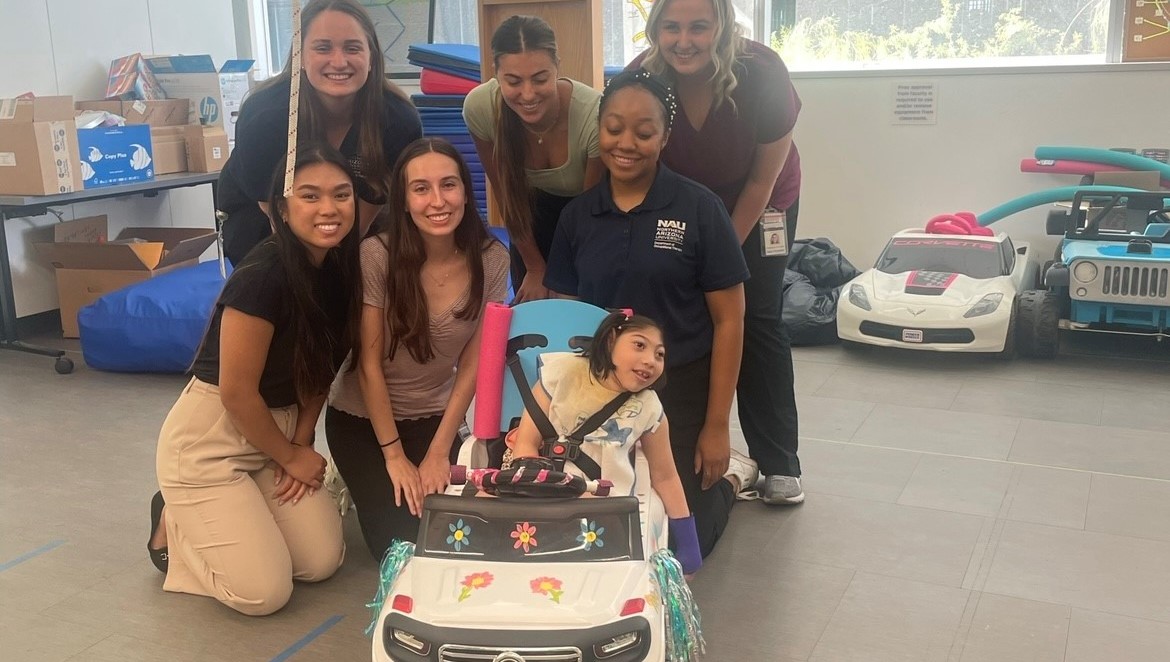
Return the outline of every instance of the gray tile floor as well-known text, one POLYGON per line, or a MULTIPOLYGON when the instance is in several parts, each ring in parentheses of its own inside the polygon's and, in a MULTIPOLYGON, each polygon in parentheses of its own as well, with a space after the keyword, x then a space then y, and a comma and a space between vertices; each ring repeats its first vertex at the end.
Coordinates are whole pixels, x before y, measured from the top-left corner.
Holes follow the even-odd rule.
MULTIPOLYGON (((1160 661, 1170 659, 1170 432, 1165 422, 1170 347, 1109 340, 1075 345, 1053 363, 817 348, 796 349, 807 503, 797 508, 773 509, 758 503, 739 503, 725 538, 692 585, 703 610, 709 660, 814 661, 1160 661)), ((17 661, 369 660, 365 607, 376 583, 376 566, 363 550, 351 514, 345 531, 352 551, 339 575, 324 584, 299 586, 286 610, 261 620, 240 616, 207 599, 165 593, 144 552, 156 432, 183 381, 180 377, 104 374, 80 366, 73 376, 56 376, 48 359, 0 351, 0 658, 17 661)))

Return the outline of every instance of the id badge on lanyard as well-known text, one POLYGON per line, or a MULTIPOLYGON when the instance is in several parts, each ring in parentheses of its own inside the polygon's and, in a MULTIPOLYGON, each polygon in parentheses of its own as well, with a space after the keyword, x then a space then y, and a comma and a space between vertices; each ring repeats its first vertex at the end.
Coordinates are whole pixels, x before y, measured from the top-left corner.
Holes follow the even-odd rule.
POLYGON ((776 257, 788 255, 788 246, 786 226, 786 212, 767 209, 761 217, 759 223, 761 253, 763 257, 776 257))

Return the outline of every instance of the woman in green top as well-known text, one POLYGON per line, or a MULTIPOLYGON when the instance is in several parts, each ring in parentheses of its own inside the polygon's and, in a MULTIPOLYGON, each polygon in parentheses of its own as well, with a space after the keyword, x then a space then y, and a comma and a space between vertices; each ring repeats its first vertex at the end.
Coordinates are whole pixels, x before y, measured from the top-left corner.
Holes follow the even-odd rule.
POLYGON ((535 16, 510 16, 495 30, 491 41, 496 77, 474 88, 465 100, 463 112, 485 172, 493 188, 511 240, 512 280, 516 303, 549 297, 548 290, 542 286, 546 262, 560 212, 570 199, 599 182, 604 169, 599 159, 598 132, 599 92, 582 83, 558 76, 558 59, 555 33, 545 21, 535 16))

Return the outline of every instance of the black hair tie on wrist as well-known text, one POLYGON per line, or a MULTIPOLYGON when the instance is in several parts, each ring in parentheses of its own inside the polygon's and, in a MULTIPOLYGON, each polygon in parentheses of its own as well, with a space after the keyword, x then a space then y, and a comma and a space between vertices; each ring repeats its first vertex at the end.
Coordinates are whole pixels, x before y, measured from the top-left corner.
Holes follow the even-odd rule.
POLYGON ((386 443, 380 443, 378 444, 380 448, 385 448, 393 445, 401 441, 401 437, 399 436, 386 443))

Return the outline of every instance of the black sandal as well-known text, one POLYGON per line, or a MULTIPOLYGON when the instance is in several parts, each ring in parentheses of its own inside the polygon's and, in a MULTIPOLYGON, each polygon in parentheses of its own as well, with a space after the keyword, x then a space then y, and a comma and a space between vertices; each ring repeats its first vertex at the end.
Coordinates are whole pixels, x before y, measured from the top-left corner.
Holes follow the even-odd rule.
POLYGON ((161 492, 157 492, 152 499, 151 508, 151 533, 147 545, 148 552, 152 562, 159 571, 163 573, 167 573, 169 564, 168 547, 163 547, 159 549, 152 549, 151 544, 158 529, 162 513, 165 503, 161 492))

